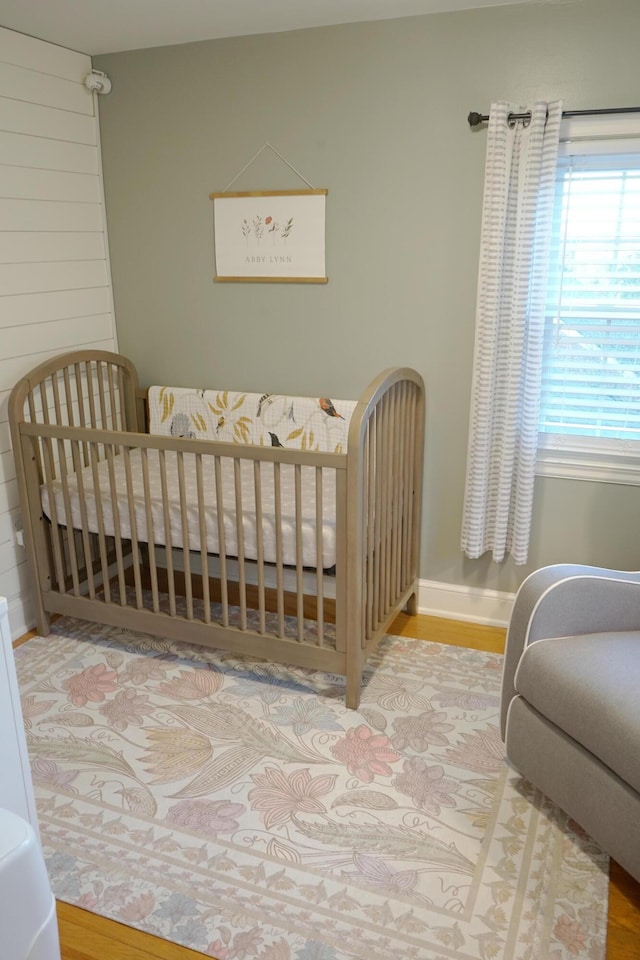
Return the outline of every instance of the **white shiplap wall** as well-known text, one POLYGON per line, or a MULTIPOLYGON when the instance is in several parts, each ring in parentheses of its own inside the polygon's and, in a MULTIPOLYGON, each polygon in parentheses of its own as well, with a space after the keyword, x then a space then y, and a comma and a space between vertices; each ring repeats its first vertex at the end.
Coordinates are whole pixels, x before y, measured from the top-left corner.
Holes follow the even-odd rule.
POLYGON ((117 349, 105 219, 96 95, 87 90, 82 81, 91 68, 90 57, 0 27, 0 595, 7 597, 12 636, 18 636, 34 624, 28 575, 23 548, 16 544, 15 525, 19 517, 17 488, 7 421, 7 398, 15 382, 34 365, 59 352, 89 345, 98 349, 117 349))

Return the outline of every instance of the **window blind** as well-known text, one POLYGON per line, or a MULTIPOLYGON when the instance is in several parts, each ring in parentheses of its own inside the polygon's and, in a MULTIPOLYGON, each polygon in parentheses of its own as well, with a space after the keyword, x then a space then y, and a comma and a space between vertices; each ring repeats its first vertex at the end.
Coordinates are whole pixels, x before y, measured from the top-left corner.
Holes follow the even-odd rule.
POLYGON ((540 419, 541 433, 573 437, 640 441, 640 152, 621 155, 577 155, 560 157, 557 171, 553 234, 547 300, 540 419))

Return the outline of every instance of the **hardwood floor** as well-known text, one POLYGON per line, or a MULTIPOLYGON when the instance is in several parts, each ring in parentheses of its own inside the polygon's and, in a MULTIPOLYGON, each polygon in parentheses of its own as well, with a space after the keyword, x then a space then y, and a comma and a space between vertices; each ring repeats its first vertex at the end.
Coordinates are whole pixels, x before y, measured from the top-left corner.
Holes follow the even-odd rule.
MULTIPOLYGON (((58 916, 63 960, 197 960, 204 955, 164 941, 66 904, 58 903, 58 916)), ((616 864, 612 861, 610 889, 606 960, 640 960, 640 885, 616 864)), ((390 632, 397 634, 493 652, 503 652, 505 631, 497 628, 423 616, 413 617, 401 615, 396 620, 390 632)))

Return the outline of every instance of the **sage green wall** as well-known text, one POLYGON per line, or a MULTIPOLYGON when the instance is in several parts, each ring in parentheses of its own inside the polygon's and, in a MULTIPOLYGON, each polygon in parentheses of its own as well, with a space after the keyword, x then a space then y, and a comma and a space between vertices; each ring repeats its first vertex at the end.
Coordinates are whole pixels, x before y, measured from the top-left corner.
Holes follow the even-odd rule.
MULTIPOLYGON (((154 382, 355 397, 380 369, 395 364, 416 366, 426 380, 428 403, 422 577, 510 591, 535 566, 565 560, 640 569, 640 488, 538 478, 530 563, 526 568, 463 559, 459 547, 474 332, 474 314, 486 130, 470 131, 465 119, 470 109, 485 112, 495 98, 519 103, 562 97, 568 109, 634 105, 640 100, 637 51, 640 34, 639 0, 578 0, 574 2, 515 6, 196 43, 96 57, 93 65, 108 72, 114 89, 100 104, 107 210, 120 349, 137 363, 144 383, 154 382), (314 186, 327 188, 327 285, 214 284, 211 192, 222 190, 265 141, 271 142, 314 186)), ((305 185, 268 150, 240 178, 233 189, 281 189, 305 185)))

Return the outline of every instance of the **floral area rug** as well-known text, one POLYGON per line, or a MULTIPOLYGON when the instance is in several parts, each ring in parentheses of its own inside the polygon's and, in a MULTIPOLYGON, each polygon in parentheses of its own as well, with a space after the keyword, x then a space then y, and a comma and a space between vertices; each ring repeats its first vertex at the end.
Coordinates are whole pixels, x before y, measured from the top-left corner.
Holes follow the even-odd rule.
POLYGON ((343 678, 246 659, 66 618, 55 624, 56 635, 30 640, 15 650, 45 854, 55 897, 223 960, 568 960, 575 957, 605 960, 607 859, 566 816, 505 765, 497 724, 502 656, 390 636, 369 663, 359 711, 345 709, 343 678))

